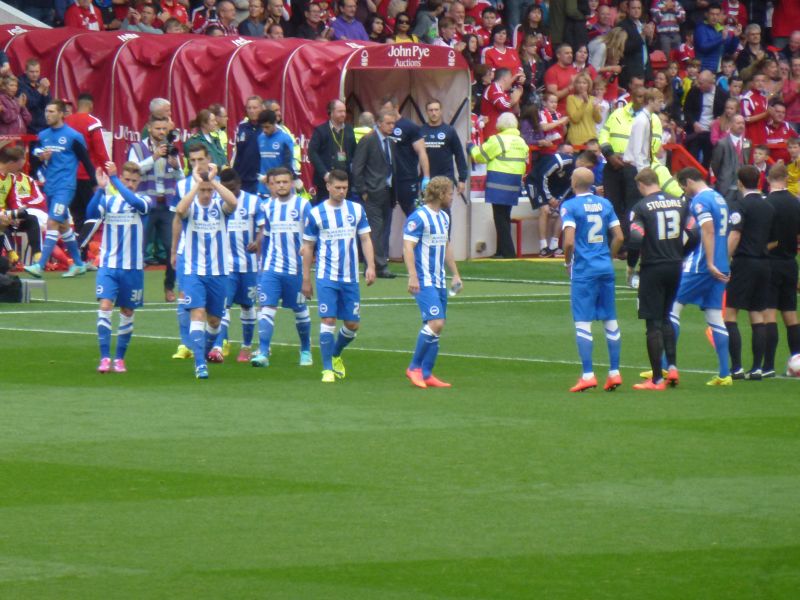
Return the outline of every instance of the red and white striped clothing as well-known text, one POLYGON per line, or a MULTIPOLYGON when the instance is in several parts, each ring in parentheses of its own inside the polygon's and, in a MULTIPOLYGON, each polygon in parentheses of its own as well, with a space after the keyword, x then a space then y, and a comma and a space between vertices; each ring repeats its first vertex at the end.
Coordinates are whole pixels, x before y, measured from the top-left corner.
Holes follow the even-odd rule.
POLYGON ((508 93, 504 91, 498 83, 494 81, 484 92, 481 104, 481 114, 488 118, 484 130, 484 137, 487 138, 497 133, 496 124, 499 117, 502 113, 512 111, 512 107, 510 97, 508 93))
MULTIPOLYGON (((555 154, 559 145, 565 140, 565 127, 562 125, 544 133, 544 139, 550 141, 553 146, 543 147, 539 150, 541 154, 555 154)), ((540 111, 539 116, 540 120, 540 124, 544 125, 549 123, 553 123, 561 119, 563 115, 557 111, 553 112, 546 109, 540 111)))

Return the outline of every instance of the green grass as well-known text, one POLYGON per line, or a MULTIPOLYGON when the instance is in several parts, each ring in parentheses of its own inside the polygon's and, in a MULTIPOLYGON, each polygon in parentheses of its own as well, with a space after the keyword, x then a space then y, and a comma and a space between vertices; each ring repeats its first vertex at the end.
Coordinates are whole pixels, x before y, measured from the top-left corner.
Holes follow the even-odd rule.
MULTIPOLYGON (((713 390, 703 385, 716 366, 699 310, 686 308, 679 347, 682 385, 661 395, 636 394, 630 387, 646 364, 643 324, 635 319, 635 298, 631 290, 619 290, 625 386, 614 392, 567 393, 579 372, 563 270, 557 261, 550 263, 465 263, 465 291, 450 304, 437 373, 455 385, 451 390, 413 390, 403 376, 419 326, 417 307, 406 293, 403 277, 363 290, 362 331, 345 355, 349 378, 330 387, 319 383, 319 366, 299 368, 292 313, 280 310, 271 367, 261 370, 232 362, 212 366, 209 382, 195 382, 190 362, 170 361, 177 335, 174 311, 160 296, 160 272, 147 272, 146 308, 138 312, 126 375, 96 375, 94 278, 48 280, 52 302, 0 306, 0 329, 5 349, 0 367, 0 598, 43 598, 498 599, 796 599, 800 584, 800 381, 780 379, 713 390)), ((607 363, 600 327, 595 329, 597 363, 607 363)), ((787 359, 783 331, 778 363, 787 359)), ((231 332, 239 339, 238 310, 231 332)))

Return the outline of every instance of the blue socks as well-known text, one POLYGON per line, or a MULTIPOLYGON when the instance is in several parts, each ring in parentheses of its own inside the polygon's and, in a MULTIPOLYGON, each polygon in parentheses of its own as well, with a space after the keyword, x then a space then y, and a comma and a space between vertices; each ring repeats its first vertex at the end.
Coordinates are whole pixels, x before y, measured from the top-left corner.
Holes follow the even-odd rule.
POLYGON ((177 315, 181 344, 189 348, 192 348, 192 341, 190 337, 190 310, 184 307, 184 306, 180 299, 177 306, 177 315))
POLYGON ((333 370, 332 361, 334 353, 334 346, 336 345, 335 334, 336 329, 335 325, 325 325, 324 323, 320 325, 320 337, 319 342, 323 365, 323 370, 333 370))
POLYGON ((207 355, 215 345, 215 343, 220 332, 220 327, 213 328, 206 324, 205 333, 205 352, 207 355))
POLYGON ((345 348, 351 343, 356 336, 356 331, 350 329, 343 325, 342 325, 337 336, 333 353, 333 356, 339 357, 345 348))
POLYGON ((212 347, 222 348, 225 340, 228 339, 228 333, 230 321, 230 312, 229 308, 226 308, 220 323, 219 332, 217 336, 212 345, 212 347))
POLYGON ((578 350, 581 361, 584 376, 593 374, 593 363, 592 359, 593 345, 593 340, 590 322, 575 322, 576 338, 578 350))
POLYGON ((310 333, 311 329, 311 322, 308 307, 304 304, 295 308, 295 317, 296 327, 300 342, 300 347, 301 351, 310 351, 311 347, 310 333))
POLYGON ((711 329, 716 353, 718 358, 719 370, 719 377, 723 378, 730 375, 729 352, 729 335, 723 319, 721 309, 705 309, 706 322, 711 329))
POLYGON ((195 367, 206 366, 205 339, 205 322, 201 321, 191 321, 189 327, 190 347, 194 353, 195 363, 195 367))
POLYGON ((97 332, 101 358, 110 358, 111 337, 112 327, 111 321, 112 311, 108 311, 98 310, 97 328, 97 332))
POLYGON ((621 335, 619 326, 616 320, 604 321, 604 327, 606 336, 609 355, 610 367, 610 372, 614 373, 619 371, 621 351, 621 335))
MULTIPOLYGON (((434 333, 429 328, 430 334, 426 336, 424 353, 422 357, 421 365, 423 378, 428 379, 431 375, 438 355, 439 347, 439 336, 434 333)), ((423 330, 427 328, 426 326, 423 330)), ((422 336, 422 331, 420 335, 422 336)))
POLYGON ((254 307, 250 306, 251 307, 242 307, 241 310, 240 317, 242 325, 243 339, 242 346, 249 347, 252 345, 254 334, 256 319, 256 311, 254 307))
POLYGON ((413 356, 409 365, 409 369, 414 370, 422 368, 424 358, 430 344, 436 336, 426 323, 419 332, 418 337, 413 356))
POLYGON ((79 267, 84 265, 83 261, 82 261, 79 247, 73 230, 70 229, 61 236, 67 250, 75 265, 79 267))
POLYGON ((38 263, 41 268, 44 270, 57 243, 59 238, 59 234, 58 230, 47 230, 45 240, 43 245, 40 259, 38 263))
POLYGON ((262 307, 259 314, 259 350, 261 354, 268 356, 274 329, 274 320, 277 310, 275 307, 262 307))
POLYGON ((120 313, 120 319, 118 331, 116 357, 118 359, 124 359, 128 347, 132 336, 133 330, 134 315, 128 316, 120 313))

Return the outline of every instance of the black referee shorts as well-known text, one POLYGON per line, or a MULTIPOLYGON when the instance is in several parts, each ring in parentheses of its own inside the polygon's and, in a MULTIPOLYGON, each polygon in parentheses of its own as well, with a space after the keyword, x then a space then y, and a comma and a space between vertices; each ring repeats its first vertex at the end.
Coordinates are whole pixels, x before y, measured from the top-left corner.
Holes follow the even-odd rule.
POLYGON ((679 261, 675 263, 658 263, 651 265, 642 265, 640 272, 640 280, 638 292, 638 318, 644 320, 656 320, 665 318, 668 314, 674 301, 680 282, 682 265, 679 261))
POLYGON ((770 273, 770 280, 767 304, 767 308, 776 309, 782 312, 793 311, 797 310, 798 265, 795 259, 769 259, 770 273))
POLYGON ((770 266, 767 259, 759 259, 739 256, 734 258, 731 264, 731 270, 730 279, 726 287, 727 295, 726 306, 732 308, 754 312, 763 311, 768 307, 768 294, 770 283, 770 266))

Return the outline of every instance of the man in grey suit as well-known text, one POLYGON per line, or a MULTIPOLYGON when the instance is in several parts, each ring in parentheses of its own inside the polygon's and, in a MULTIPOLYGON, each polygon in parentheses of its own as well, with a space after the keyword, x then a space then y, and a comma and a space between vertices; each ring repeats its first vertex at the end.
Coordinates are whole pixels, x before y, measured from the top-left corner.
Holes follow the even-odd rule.
POLYGON ((737 175, 739 168, 749 163, 750 155, 749 141, 744 140, 745 120, 743 116, 737 115, 732 118, 729 135, 720 140, 714 149, 710 165, 716 177, 715 189, 722 195, 729 204, 738 196, 737 175))
POLYGON ((393 182, 395 171, 395 143, 391 136, 395 128, 396 118, 394 111, 382 110, 378 113, 375 130, 363 137, 357 146, 353 160, 352 167, 354 186, 361 196, 371 231, 371 236, 375 254, 376 274, 377 278, 396 278, 395 274, 388 269, 388 259, 382 239, 384 228, 389 222, 393 205, 393 182))

